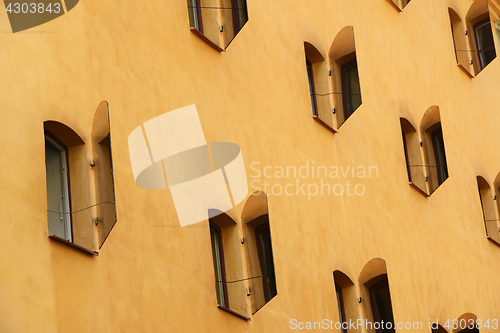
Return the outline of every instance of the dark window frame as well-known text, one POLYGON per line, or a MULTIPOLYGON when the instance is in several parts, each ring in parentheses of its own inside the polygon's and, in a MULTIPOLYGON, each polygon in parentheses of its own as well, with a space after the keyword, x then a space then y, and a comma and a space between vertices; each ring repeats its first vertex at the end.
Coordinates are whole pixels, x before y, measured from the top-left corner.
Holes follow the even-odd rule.
POLYGON ((310 62, 306 55, 306 66, 308 78, 309 87, 309 91, 311 95, 312 109, 313 116, 318 116, 318 110, 316 98, 315 84, 314 79, 313 65, 311 61, 310 62))
POLYGON ((449 176, 446 158, 446 151, 444 145, 444 139, 441 126, 440 126, 431 133, 431 138, 433 146, 436 164, 438 180, 440 186, 449 176), (439 155, 438 138, 439 137, 443 143, 442 145, 444 156, 444 161, 440 161, 442 160, 439 155), (444 172, 447 175, 444 178, 444 172))
MULTIPOLYGON (((345 74, 346 70, 354 66, 355 65, 357 69, 357 59, 354 55, 354 59, 349 61, 342 65, 340 69, 341 73, 342 96, 342 100, 344 117, 344 122, 356 111, 359 106, 355 109, 351 111, 349 108, 348 97, 349 99, 347 88, 347 79, 345 74)), ((358 81, 358 85, 360 86, 359 74, 359 70, 357 79, 358 81)))
MULTIPOLYGON (((69 158, 69 154, 67 146, 62 142, 52 133, 44 129, 44 145, 45 147, 45 137, 49 137, 50 139, 54 141, 64 149, 66 161, 66 165, 67 171, 66 169, 68 198, 69 213, 70 211, 69 218, 69 224, 71 236, 71 242, 63 238, 62 239, 69 243, 74 243, 73 222, 71 211, 72 213, 72 209, 71 186, 70 167, 69 158)), ((46 148, 44 147, 44 152, 46 148)), ((58 235, 57 237, 61 238, 58 235)), ((49 236, 51 235, 53 234, 49 234, 49 236)))
MULTIPOLYGON (((266 275, 266 270, 265 266, 264 253, 261 245, 259 239, 259 234, 264 231, 268 229, 270 234, 270 226, 269 221, 260 225, 255 228, 255 237, 260 266, 263 278, 262 278, 264 290, 265 302, 269 302, 272 298, 270 294, 268 283, 266 281, 267 276, 266 275)), ((274 257, 272 247, 272 237, 271 239, 271 252, 272 264, 274 276, 274 286, 276 290, 276 294, 273 297, 277 295, 276 276, 274 264, 274 257)))
POLYGON ((338 318, 342 321, 341 324, 341 333, 346 333, 349 331, 348 330, 343 328, 343 323, 345 323, 346 322, 345 307, 344 308, 343 293, 342 288, 336 283, 335 282, 335 287, 336 293, 338 293, 337 298, 338 296, 338 302, 340 303, 341 313, 341 318, 338 318))
POLYGON ((203 23, 201 9, 201 4, 200 0, 188 0, 190 4, 190 10, 193 11, 193 19, 195 24, 194 28, 203 34, 204 32, 203 27, 203 23), (194 11, 196 11, 196 18, 194 15, 194 11), (193 3, 194 1, 195 5, 193 7, 193 3))
MULTIPOLYGON (((481 58, 481 54, 487 51, 491 51, 492 49, 496 53, 494 40, 493 42, 493 46, 487 49, 481 50, 479 45, 479 41, 477 31, 478 27, 479 28, 487 23, 488 23, 491 31, 492 29, 491 22, 489 17, 486 18, 476 23, 473 27, 474 37, 476 44, 477 54, 479 62, 480 70, 482 70, 490 63, 484 64, 483 65, 481 58)), ((495 39, 494 34, 492 30, 492 35, 492 39, 495 39)))
MULTIPOLYGON (((377 307, 374 296, 374 292, 375 290, 385 286, 389 289, 389 295, 391 304, 391 311, 393 322, 392 331, 395 332, 394 313, 393 314, 392 303, 392 298, 390 295, 390 290, 389 285, 388 278, 386 274, 382 275, 374 278, 375 280, 382 279, 369 287, 370 302, 372 313, 374 320, 374 322, 381 322, 377 308, 377 307)), ((382 333, 384 332, 380 329, 375 329, 376 333, 382 333)))
POLYGON ((412 181, 410 164, 409 163, 409 158, 407 142, 406 138, 406 134, 402 128, 402 134, 404 149, 406 164, 408 180, 411 184, 412 181))
POLYGON ((237 33, 241 30, 244 25, 248 20, 248 11, 247 7, 246 0, 243 0, 245 4, 244 8, 240 9, 238 5, 238 0, 231 0, 232 9, 233 29, 235 37, 237 33), (244 14, 246 18, 246 22, 242 23, 242 16, 240 11, 243 11, 244 9, 244 14))
MULTIPOLYGON (((211 220, 209 220, 209 229, 213 228, 217 232, 219 245, 219 255, 221 268, 222 282, 216 280, 215 283, 222 283, 224 300, 225 305, 217 304, 221 308, 229 309, 229 305, 227 287, 226 273, 225 266, 223 246, 222 239, 222 231, 220 227, 215 223, 211 220)), ((212 246, 212 237, 210 237, 211 241, 211 248, 212 246)), ((212 254, 212 261, 213 259, 213 252, 212 254)))

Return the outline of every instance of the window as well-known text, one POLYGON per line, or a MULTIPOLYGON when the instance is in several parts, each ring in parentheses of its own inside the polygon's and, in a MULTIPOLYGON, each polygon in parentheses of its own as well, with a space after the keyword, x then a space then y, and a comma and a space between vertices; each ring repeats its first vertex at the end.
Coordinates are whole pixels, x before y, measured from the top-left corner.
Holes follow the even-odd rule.
MULTIPOLYGON (((343 299, 342 288, 336 283, 335 282, 336 295, 337 299, 337 303, 339 315, 339 320, 343 323, 347 322, 346 321, 344 305, 343 299)), ((341 332, 343 333, 347 333, 347 331, 343 326, 345 325, 341 325, 341 332)))
POLYGON ((306 57, 306 65, 308 77, 309 89, 311 102, 312 112, 313 115, 316 116, 318 115, 317 110, 317 106, 315 93, 314 80, 312 64, 306 57))
POLYGON ((344 119, 348 119, 348 118, 361 104, 361 97, 357 63, 355 59, 341 66, 342 80, 342 91, 344 111, 344 119))
POLYGON ((334 110, 337 120, 337 127, 339 127, 362 105, 361 90, 361 86, 358 69, 358 65, 355 45, 354 30, 352 26, 347 26, 340 31, 335 38, 330 49, 330 57, 332 84, 333 89, 332 96, 334 100, 334 110))
POLYGON ((493 38, 493 34, 489 18, 487 18, 474 25, 474 31, 480 67, 481 70, 489 64, 496 56, 495 47, 493 38))
POLYGON ((406 141, 406 135, 403 129, 402 130, 402 134, 404 149, 406 165, 408 181, 411 182, 412 182, 411 172, 409 159, 407 142, 406 141))
POLYGON ((438 185, 442 184, 448 177, 448 172, 445 153, 444 145, 444 141, 442 131, 440 125, 439 128, 435 130, 431 134, 432 140, 435 157, 437 174, 438 178, 438 185))
POLYGON ((392 324, 392 329, 387 329, 387 325, 383 325, 385 329, 377 329, 376 332, 379 333, 390 333, 395 332, 394 325, 394 321, 392 309, 391 298, 389 288, 388 280, 386 274, 381 276, 373 279, 372 282, 373 283, 369 289, 370 299, 373 317, 375 322, 382 322, 386 323, 391 322, 392 324))
POLYGON ((210 46, 218 51, 224 51, 234 38, 241 30, 248 20, 248 16, 246 0, 223 0, 219 1, 209 0, 187 0, 188 7, 189 19, 191 31, 210 46))
POLYGON ((466 34, 468 37, 468 46, 466 49, 471 61, 472 69, 477 76, 492 60, 496 58, 496 53, 492 27, 490 21, 490 16, 497 17, 494 13, 494 7, 490 7, 487 0, 475 0, 469 8, 466 18, 466 25, 467 29, 466 34))
POLYGON ((248 20, 248 16, 246 2, 245 0, 231 0, 232 6, 232 11, 234 35, 236 35, 241 29, 248 20))
POLYGON ((200 0, 188 0, 189 15, 190 25, 202 33, 203 33, 203 28, 201 10, 200 0))
POLYGON ((481 204, 483 221, 484 221, 487 238, 495 244, 500 245, 500 235, 498 226, 497 221, 498 220, 495 208, 494 198, 489 183, 481 176, 476 176, 478 188, 480 203, 481 204))
POLYGON ((270 227, 268 222, 255 228, 255 233, 260 265, 263 278, 265 301, 267 302, 275 296, 277 295, 276 281, 274 267, 274 263, 273 259, 271 239, 270 227))
POLYGON ((470 53, 468 51, 468 47, 466 39, 466 35, 463 21, 454 9, 448 8, 449 15, 451 28, 452 38, 455 54, 455 59, 458 67, 461 68, 471 79, 473 76, 474 71, 471 65, 470 53))
POLYGON ((214 223, 210 220, 210 231, 213 263, 214 267, 217 302, 221 307, 228 308, 229 306, 228 302, 227 287, 226 281, 224 259, 222 245, 222 240, 221 229, 214 223))
POLYGON ((93 156, 92 169, 94 173, 96 209, 95 223, 97 226, 99 249, 101 248, 114 226, 117 220, 115 197, 111 139, 108 104, 105 100, 99 104, 94 116, 94 120, 91 139, 93 156))
POLYGON ((69 186, 68 163, 67 148, 51 134, 46 131, 45 140, 46 185, 47 193, 48 227, 49 233, 64 239, 72 243, 71 215, 71 208, 69 192, 69 186))

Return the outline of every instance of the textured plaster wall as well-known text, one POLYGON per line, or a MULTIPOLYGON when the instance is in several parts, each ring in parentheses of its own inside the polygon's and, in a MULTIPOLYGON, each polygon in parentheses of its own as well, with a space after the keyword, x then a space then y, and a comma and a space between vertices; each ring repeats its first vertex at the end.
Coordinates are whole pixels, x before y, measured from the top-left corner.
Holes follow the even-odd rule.
MULTIPOLYGON (((25 32, 11 34, 6 14, 0 22, 1 125, 0 139, 2 143, 0 232, 0 332, 287 332, 292 318, 302 321, 337 320, 337 307, 332 272, 342 270, 359 288, 358 277, 367 261, 378 257, 386 260, 395 321, 450 320, 470 311, 483 320, 499 318, 500 249, 486 239, 476 180, 480 174, 491 184, 500 170, 500 146, 497 139, 500 65, 498 58, 472 80, 456 65, 448 12, 449 5, 464 19, 472 0, 413 0, 400 14, 388 0, 248 1, 249 21, 224 53, 218 53, 190 32, 186 0, 144 2, 84 0, 65 16, 25 32), (378 178, 351 180, 367 187, 364 196, 268 196, 278 295, 247 322, 217 309, 208 222, 180 228, 169 191, 147 190, 135 185, 129 160, 127 138, 133 129, 156 115, 191 104, 196 104, 207 141, 230 141, 241 147, 249 176, 257 174, 249 168, 254 161, 264 166, 303 166, 306 162, 329 166, 378 166, 378 178), (86 142, 89 165, 92 126, 95 110, 103 99, 109 103, 118 222, 96 258, 47 239, 43 121, 56 120, 68 125, 86 142), (325 57, 337 33, 347 25, 353 25, 363 104, 334 134, 312 120, 303 41, 311 42, 325 57), (401 135, 400 115, 417 125, 431 105, 439 105, 450 178, 428 199, 408 185, 401 135)), ((270 183, 286 185, 290 180, 273 178, 270 183)))

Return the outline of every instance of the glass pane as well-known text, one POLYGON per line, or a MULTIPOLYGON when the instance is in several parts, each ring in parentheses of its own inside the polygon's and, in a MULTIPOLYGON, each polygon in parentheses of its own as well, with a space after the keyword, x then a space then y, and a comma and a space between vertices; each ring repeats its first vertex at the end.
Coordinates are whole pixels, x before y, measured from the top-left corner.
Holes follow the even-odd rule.
POLYGON ((440 129, 432 133, 433 144, 435 150, 436 165, 437 171, 439 178, 439 183, 441 183, 448 178, 447 162, 445 154, 444 141, 442 134, 442 130, 440 129))
POLYGON ((219 234, 217 230, 211 226, 210 227, 211 239, 213 260, 216 286, 217 303, 221 306, 225 307, 224 291, 223 284, 221 257, 219 239, 219 234))
MULTIPOLYGON (((337 287, 336 287, 337 305, 338 305, 339 319, 339 320, 342 324, 344 320, 343 308, 341 290, 337 287)), ((344 333, 345 331, 345 330, 342 326, 341 328, 341 332, 344 333)))
POLYGON ((271 240, 270 230, 269 227, 259 232, 259 241, 263 256, 264 263, 261 263, 264 276, 264 279, 267 290, 268 291, 269 299, 272 299, 277 293, 276 287, 274 265, 273 260, 271 240))
POLYGON ((496 57, 496 53, 494 47, 493 33, 491 28, 490 21, 488 21, 476 27, 476 35, 478 48, 478 52, 480 60, 481 68, 483 68, 487 65, 496 57))
POLYGON ((308 78, 309 88, 310 92, 310 96, 312 111, 313 115, 317 116, 314 87, 314 80, 312 68, 312 64, 306 59, 306 63, 308 78))
MULTIPOLYGON (((372 294, 374 302, 375 310, 377 314, 379 323, 383 321, 385 323, 390 322, 394 324, 391 302, 389 288, 388 284, 385 284, 372 290, 372 294)), ((381 329, 380 332, 385 333, 390 333, 395 332, 395 328, 387 329, 385 324, 384 326, 385 329, 381 329)))
POLYGON ((357 63, 354 61, 353 63, 348 65, 343 68, 344 73, 345 87, 344 98, 346 98, 346 120, 361 104, 361 96, 357 63))
POLYGON ((59 148, 50 140, 46 138, 45 143, 46 176, 47 196, 48 224, 49 233, 53 234, 61 238, 71 241, 71 234, 69 224, 69 208, 68 187, 67 180, 64 179, 65 175, 64 169, 66 168, 66 163, 64 151, 59 148))

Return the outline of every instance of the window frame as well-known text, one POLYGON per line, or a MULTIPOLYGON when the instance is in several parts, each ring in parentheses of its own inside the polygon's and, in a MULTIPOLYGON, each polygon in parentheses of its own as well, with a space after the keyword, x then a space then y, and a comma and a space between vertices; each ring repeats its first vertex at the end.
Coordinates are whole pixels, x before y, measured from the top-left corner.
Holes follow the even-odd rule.
POLYGON ((349 109, 347 85, 346 70, 350 68, 355 66, 358 72, 357 79, 358 85, 360 88, 360 83, 358 67, 356 55, 353 59, 340 66, 341 76, 342 95, 342 99, 344 118, 344 122, 357 110, 362 103, 355 109, 351 111, 349 109))
POLYGON ((270 293, 268 284, 266 278, 267 278, 266 274, 266 270, 264 258, 264 252, 260 243, 259 234, 265 230, 269 230, 269 234, 271 234, 270 225, 269 221, 255 227, 254 233, 255 231, 255 237, 260 266, 262 277, 265 301, 266 304, 273 298, 277 295, 276 274, 274 263, 274 257, 272 247, 272 239, 270 236, 271 250, 271 254, 273 271, 273 275, 274 289, 276 290, 276 294, 270 297, 270 293))
POLYGON ((494 39, 494 34, 492 29, 491 22, 489 17, 486 18, 482 20, 481 20, 473 25, 474 38, 476 43, 477 54, 479 62, 480 71, 484 69, 491 61, 484 65, 481 57, 481 54, 492 50, 496 53, 494 39), (492 39, 493 45, 490 49, 480 50, 478 34, 477 33, 477 29, 481 28, 486 25, 487 24, 488 24, 490 28, 492 35, 492 39))
POLYGON ((431 132, 431 139, 433 147, 435 158, 437 172, 438 180, 440 186, 445 180, 449 178, 449 174, 448 169, 446 157, 446 150, 444 146, 444 138, 440 124, 438 128, 431 132), (441 140, 442 144, 442 148, 444 155, 444 167, 439 154, 438 139, 438 135, 441 140), (446 176, 443 180, 443 176, 442 172, 445 170, 446 172, 446 176))
MULTIPOLYGON (((219 261, 222 281, 215 280, 216 290, 216 297, 217 295, 217 287, 218 283, 222 283, 222 289, 224 304, 218 304, 218 306, 225 309, 229 309, 229 305, 227 287, 226 273, 225 266, 223 246, 222 239, 222 231, 220 227, 214 222, 210 218, 209 223, 209 227, 212 252, 212 263, 214 258, 213 249, 214 247, 212 241, 212 237, 211 232, 213 228, 217 232, 219 249, 219 261)), ((216 267, 214 265, 214 276, 216 267)))
MULTIPOLYGON (((73 243, 74 239, 73 231, 72 210, 71 189, 70 174, 69 166, 70 168, 68 149, 57 137, 48 131, 44 129, 44 139, 49 141, 56 149, 58 149, 61 155, 61 158, 64 162, 64 166, 62 165, 60 166, 62 170, 61 170, 63 186, 63 197, 66 193, 66 199, 64 203, 64 208, 60 213, 65 220, 65 227, 64 237, 59 236, 61 235, 56 235, 49 230, 49 235, 53 235, 62 239, 68 242, 73 243), (66 170, 63 170, 65 166, 66 170)), ((47 176, 47 165, 45 160, 45 171, 47 176)), ((50 221, 47 219, 47 228, 50 221)), ((45 148, 45 154, 47 147, 44 142, 45 148)), ((47 210, 49 210, 48 203, 47 201, 47 210)), ((48 185, 46 183, 46 188, 48 185)), ((48 194, 47 197, 48 200, 48 194)))
MULTIPOLYGON (((368 288, 370 299, 370 303, 374 322, 381 322, 377 308, 374 296, 374 290, 385 286, 389 289, 389 293, 391 310, 393 322, 392 331, 395 332, 394 317, 394 313, 392 307, 392 298, 390 294, 390 289, 387 274, 384 274, 374 278, 374 280, 381 279, 372 285, 368 288)), ((374 330, 378 333, 383 333, 380 328, 374 330)))
POLYGON ((404 148, 405 157, 407 172, 408 180, 411 184, 412 180, 411 171, 409 159, 408 149, 406 137, 406 134, 403 129, 401 129, 402 133, 403 142, 404 148))
POLYGON ((341 333, 346 333, 349 331, 348 330, 343 328, 343 323, 347 322, 346 321, 345 309, 344 305, 342 288, 336 283, 335 282, 335 287, 337 300, 340 313, 339 314, 339 318, 342 322, 341 323, 341 330, 340 328, 341 333))
POLYGON ((310 98, 312 105, 312 115, 318 117, 318 110, 316 98, 316 94, 314 80, 314 76, 313 65, 311 61, 306 57, 306 67, 308 78, 309 87, 309 91, 311 96, 310 98))
POLYGON ((192 12, 194 24, 194 28, 203 34, 203 23, 201 9, 201 1, 199 0, 188 0, 190 5, 188 8, 192 12))
POLYGON ((240 9, 238 3, 239 0, 231 0, 232 10, 233 30, 235 37, 243 27, 244 25, 248 20, 248 12, 246 0, 242 0, 245 4, 244 8, 240 9), (242 16, 240 12, 242 10, 244 10, 246 16, 246 20, 245 23, 242 23, 242 16))

